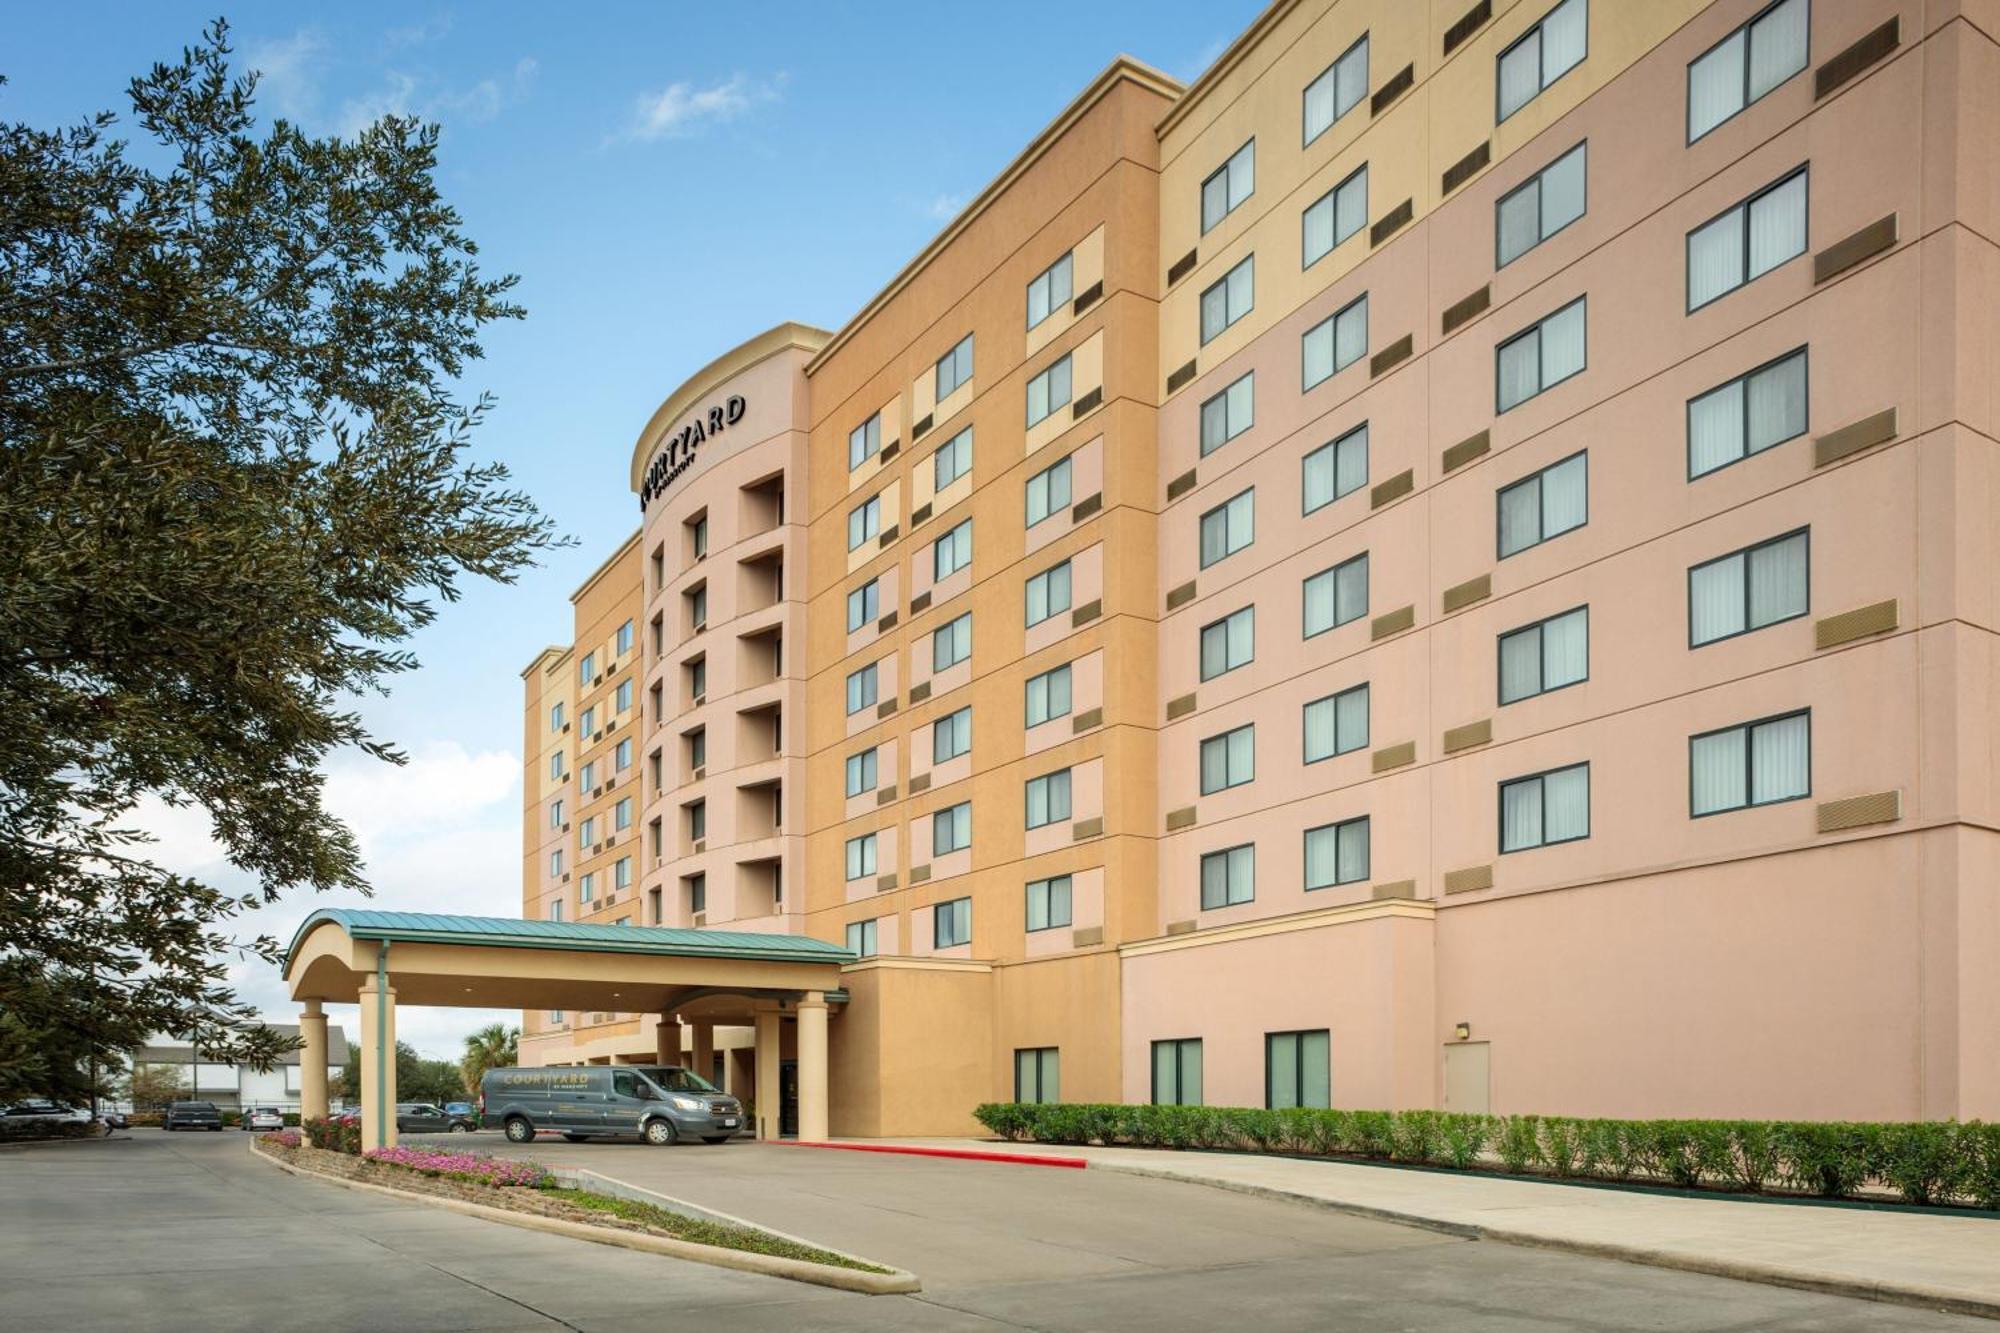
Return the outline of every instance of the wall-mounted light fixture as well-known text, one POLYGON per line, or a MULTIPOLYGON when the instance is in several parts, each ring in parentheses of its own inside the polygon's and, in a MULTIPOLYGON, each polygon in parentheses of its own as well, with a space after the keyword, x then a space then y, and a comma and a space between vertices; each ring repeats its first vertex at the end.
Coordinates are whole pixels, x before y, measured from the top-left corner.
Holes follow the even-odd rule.
POLYGON ((1468 1040, 1471 1036, 1471 1025, 1467 1022, 1458 1022, 1455 1027, 1455 1034, 1457 1039, 1461 1041, 1468 1040))

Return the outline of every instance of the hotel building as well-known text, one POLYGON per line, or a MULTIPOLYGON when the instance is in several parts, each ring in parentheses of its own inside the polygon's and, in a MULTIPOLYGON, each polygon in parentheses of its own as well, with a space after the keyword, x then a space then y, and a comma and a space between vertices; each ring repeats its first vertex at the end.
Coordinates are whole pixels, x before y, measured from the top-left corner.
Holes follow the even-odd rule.
MULTIPOLYGON (((719 357, 669 394, 633 449, 642 525, 575 596, 576 640, 528 667, 523 912, 538 919, 810 934, 854 949, 827 1030, 834 1134, 962 1133, 977 1102, 1013 1099, 1871 1119, 2000 1116, 2000 661, 1995 641, 2000 353, 2000 6, 1968 0, 1277 0, 1191 87, 1119 58, 871 302, 835 333, 784 323, 719 357)), ((754 1097, 740 1014, 527 1014, 526 1061, 654 1059, 683 1049, 754 1097)))

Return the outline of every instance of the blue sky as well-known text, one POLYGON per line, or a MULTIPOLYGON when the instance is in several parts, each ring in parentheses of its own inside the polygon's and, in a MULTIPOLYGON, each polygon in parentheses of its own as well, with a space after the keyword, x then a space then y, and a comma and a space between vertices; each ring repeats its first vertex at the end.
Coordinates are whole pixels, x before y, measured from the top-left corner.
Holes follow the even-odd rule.
MULTIPOLYGON (((422 115, 443 124, 440 178, 490 272, 518 272, 526 320, 492 328, 464 387, 499 400, 478 440, 578 543, 510 587, 475 586, 414 644, 424 667, 363 708, 378 730, 414 755, 405 773, 347 759, 333 766, 336 803, 361 832, 382 907, 509 914, 519 909, 520 669, 542 645, 568 637, 568 594, 638 522, 625 482, 632 441, 652 410, 684 376, 742 338, 789 318, 839 328, 1121 50, 1190 80, 1255 16, 1263 0, 1099 0, 1095 4, 879 5, 833 2, 778 5, 262 5, 229 14, 237 62, 265 71, 259 114, 288 116, 316 133, 347 133, 386 111, 422 115)), ((159 4, 11 6, 0 20, 0 118, 54 127, 105 109, 127 112, 126 81, 194 39, 213 6, 159 4)), ((226 880, 203 829, 158 811, 163 858, 226 880)), ((403 1034, 445 1055, 477 1013, 407 1014, 403 1034)), ((244 990, 282 1016, 282 995, 265 968, 241 971, 244 990)), ((292 903, 256 924, 284 936, 313 903, 292 903)))

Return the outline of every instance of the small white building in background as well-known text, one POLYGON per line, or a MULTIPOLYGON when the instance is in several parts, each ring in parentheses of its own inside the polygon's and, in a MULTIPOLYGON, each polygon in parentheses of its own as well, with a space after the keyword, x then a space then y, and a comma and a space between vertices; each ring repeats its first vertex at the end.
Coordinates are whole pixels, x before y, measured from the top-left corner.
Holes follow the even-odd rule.
MULTIPOLYGON (((166 1034, 155 1034, 146 1045, 131 1053, 134 1067, 159 1065, 176 1067, 183 1073, 181 1098, 212 1101, 224 1111, 268 1106, 296 1113, 300 1108, 300 1050, 286 1051, 267 1073, 249 1067, 195 1059, 189 1043, 166 1034)), ((341 1077, 350 1052, 344 1029, 329 1023, 327 1035, 330 1082, 341 1077)), ((297 1036, 297 1025, 267 1024, 274 1031, 287 1036, 297 1036)), ((337 1108, 341 1103, 337 1096, 332 1102, 337 1108)))

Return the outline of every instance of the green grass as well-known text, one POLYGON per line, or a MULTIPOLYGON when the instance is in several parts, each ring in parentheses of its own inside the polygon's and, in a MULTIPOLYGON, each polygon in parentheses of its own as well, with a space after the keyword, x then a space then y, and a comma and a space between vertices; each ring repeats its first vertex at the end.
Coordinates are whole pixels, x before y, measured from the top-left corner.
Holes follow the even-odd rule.
POLYGON ((889 1273, 888 1269, 785 1239, 756 1229, 695 1219, 657 1206, 583 1190, 553 1186, 542 1189, 543 1194, 592 1211, 601 1212, 644 1225, 688 1242, 821 1264, 872 1273, 889 1273))

